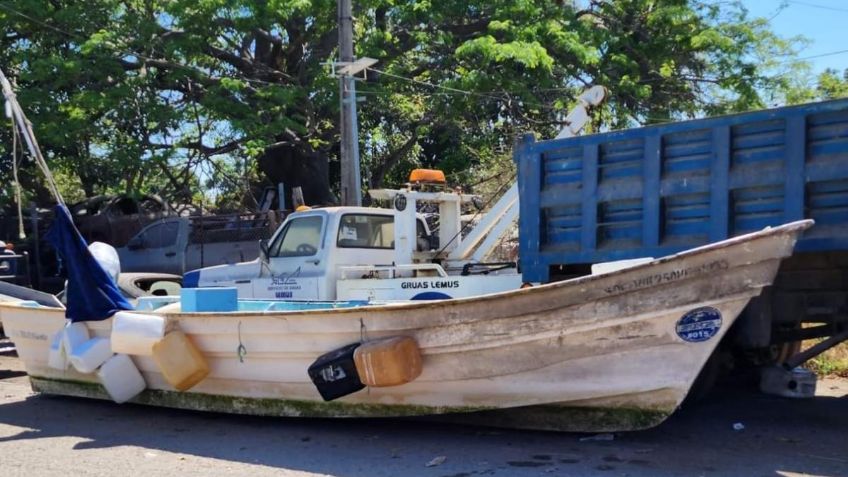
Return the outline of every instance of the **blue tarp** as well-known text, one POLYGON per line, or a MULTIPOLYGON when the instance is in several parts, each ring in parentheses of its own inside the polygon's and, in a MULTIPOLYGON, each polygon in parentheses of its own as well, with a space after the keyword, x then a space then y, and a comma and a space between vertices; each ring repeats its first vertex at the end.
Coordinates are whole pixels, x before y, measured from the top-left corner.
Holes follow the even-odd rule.
POLYGON ((68 208, 58 204, 55 208, 55 217, 46 237, 60 255, 67 270, 66 317, 73 321, 97 321, 107 319, 120 310, 131 310, 132 306, 123 296, 112 278, 100 265, 88 249, 88 245, 73 224, 68 208))

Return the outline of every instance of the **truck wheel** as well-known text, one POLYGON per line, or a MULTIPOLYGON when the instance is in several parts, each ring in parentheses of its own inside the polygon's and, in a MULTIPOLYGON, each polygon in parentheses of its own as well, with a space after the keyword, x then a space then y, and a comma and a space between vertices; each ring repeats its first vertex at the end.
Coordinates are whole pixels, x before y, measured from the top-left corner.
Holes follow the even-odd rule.
POLYGON ((753 371, 765 366, 781 365, 789 358, 800 351, 801 345, 800 341, 777 344, 773 344, 767 347, 752 349, 742 349, 737 351, 734 355, 734 367, 741 372, 746 371, 753 371))
POLYGON ((776 345, 774 362, 776 364, 781 364, 788 360, 791 357, 801 351, 802 345, 802 341, 793 341, 776 345))
MULTIPOLYGON (((772 344, 767 348, 768 352, 764 365, 781 365, 794 355, 801 351, 803 342, 800 339, 795 341, 788 341, 772 344)), ((785 325, 779 330, 783 333, 792 332, 800 332, 803 325, 799 322, 789 325, 785 325)))

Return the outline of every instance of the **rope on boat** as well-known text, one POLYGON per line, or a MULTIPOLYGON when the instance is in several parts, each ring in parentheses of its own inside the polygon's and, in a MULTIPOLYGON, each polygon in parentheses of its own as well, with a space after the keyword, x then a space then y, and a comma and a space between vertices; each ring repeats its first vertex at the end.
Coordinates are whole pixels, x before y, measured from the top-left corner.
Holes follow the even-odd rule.
MULTIPOLYGON (((17 146, 18 142, 19 134, 15 126, 15 122, 12 115, 11 104, 7 102, 6 112, 7 116, 10 120, 12 139, 12 149, 13 181, 14 195, 17 209, 18 223, 18 238, 23 239, 26 237, 24 227, 22 209, 21 188, 18 173, 18 150, 17 146)), ((20 155, 22 159, 23 154, 20 155)))
POLYGON ((238 334, 238 338, 239 344, 237 348, 237 353, 240 363, 244 363, 244 357, 247 353, 246 347, 243 345, 241 335, 241 321, 239 321, 237 326, 238 334))
POLYGON ((0 70, 0 83, 2 83, 3 94, 7 102, 8 108, 11 112, 13 122, 17 125, 26 143, 31 155, 45 176, 49 190, 59 205, 65 206, 65 202, 59 192, 58 188, 51 172, 41 152, 31 124, 26 117, 22 109, 17 101, 16 96, 8 80, 2 70, 0 70))

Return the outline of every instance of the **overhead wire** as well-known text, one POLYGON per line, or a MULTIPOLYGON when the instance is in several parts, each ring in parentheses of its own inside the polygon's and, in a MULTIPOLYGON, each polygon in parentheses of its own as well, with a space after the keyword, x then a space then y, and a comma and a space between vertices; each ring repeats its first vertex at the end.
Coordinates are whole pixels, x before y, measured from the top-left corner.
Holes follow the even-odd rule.
MULTIPOLYGON (((479 98, 502 103, 518 103, 523 105, 532 106, 552 111, 559 111, 563 109, 547 105, 520 99, 520 93, 505 91, 482 92, 465 90, 458 88, 408 77, 378 69, 370 67, 366 69, 381 75, 439 91, 427 93, 414 93, 432 96, 444 96, 459 95, 479 98)), ((72 33, 24 13, 4 3, 0 3, 0 8, 69 37, 83 41, 87 40, 83 35, 72 33)), ((775 64, 777 66, 794 62, 803 61, 848 53, 848 48, 809 56, 789 59, 775 64)), ((132 56, 147 61, 161 61, 161 59, 151 57, 144 54, 107 44, 112 53, 116 53, 126 56, 132 56)), ((173 62, 169 66, 211 77, 209 72, 203 71, 191 66, 173 62)), ((844 11, 848 10, 795 0, 790 0, 788 3, 818 8, 823 8, 844 11)), ((369 90, 360 90, 356 94, 371 95, 386 95, 405 94, 400 92, 369 90)), ((280 86, 280 83, 271 82, 257 79, 241 77, 237 79, 253 84, 280 86)), ((574 91, 569 86, 560 88, 546 88, 537 90, 541 92, 574 91)), ((720 79, 704 78, 684 78, 688 81, 717 81, 720 79)), ((635 82, 640 84, 663 81, 660 79, 643 79, 635 82)))
POLYGON ((827 10, 840 12, 844 12, 848 13, 848 8, 843 8, 827 5, 818 4, 799 0, 779 0, 783 3, 791 4, 808 7, 827 10))
POLYGON ((452 92, 458 94, 473 96, 484 97, 501 101, 503 101, 504 97, 497 96, 487 93, 482 93, 464 90, 448 86, 428 82, 391 73, 374 68, 369 67, 367 70, 375 72, 381 75, 409 82, 428 87, 452 92))
MULTIPOLYGON (((504 103, 516 102, 522 104, 555 111, 563 109, 539 103, 524 100, 519 97, 521 93, 512 92, 503 90, 487 92, 471 91, 403 76, 375 68, 366 68, 376 73, 399 80, 443 91, 432 95, 460 95, 477 97, 504 103)), ((41 20, 33 17, 6 4, 0 2, 0 8, 71 38, 83 41, 88 40, 82 35, 73 33, 41 20)), ((161 58, 154 58, 144 54, 116 46, 107 44, 111 52, 134 57, 147 61, 161 61, 161 58)), ((776 65, 848 53, 848 48, 804 57, 788 59, 776 65)), ((171 67, 209 76, 210 73, 191 66, 172 62, 171 67)), ((240 77, 236 79, 252 84, 280 86, 280 83, 251 78, 240 77)), ((542 92, 573 91, 569 86, 559 88, 544 88, 536 91, 542 92)), ((371 91, 357 91, 357 94, 373 95, 386 94, 401 94, 393 92, 371 91)), ((836 8, 793 0, 789 3, 821 8, 836 8)), ((663 81, 660 79, 643 79, 635 82, 640 84, 663 81)), ((698 81, 702 78, 686 78, 685 80, 698 81)), ((704 81, 713 81, 709 77, 704 81)), ((124 58, 115 58, 121 60, 124 58)))
MULTIPOLYGON (((511 99, 508 95, 516 95, 520 93, 505 91, 479 92, 465 90, 402 76, 378 69, 369 67, 367 69, 389 77, 433 88, 437 88, 457 94, 481 97, 504 102, 515 100, 530 105, 551 109, 557 109, 542 104, 529 102, 519 99, 511 99), (497 95, 499 92, 507 97, 497 95)), ((0 9, 21 17, 74 39, 83 41, 88 40, 82 34, 73 33, 31 16, 4 3, 0 3, 0 9)), ((119 53, 128 56, 133 56, 148 61, 161 61, 161 58, 154 58, 144 54, 116 46, 106 44, 114 53, 119 53)), ((848 53, 848 48, 804 57, 788 59, 786 63, 830 56, 848 53)), ((788 3, 817 8, 848 12, 848 8, 840 8, 796 0, 783 0, 788 3)), ((178 63, 173 63, 168 66, 202 74, 208 75, 209 73, 191 66, 178 63)), ((279 86, 280 83, 250 78, 236 78, 250 83, 279 86)), ((564 87, 562 88, 545 88, 537 91, 568 91, 572 88, 564 87)), ((660 81, 660 79, 643 79, 635 82, 639 84, 660 81)), ((693 81, 699 78, 692 78, 693 81)))
POLYGON ((798 58, 792 60, 788 60, 783 63, 787 63, 797 61, 805 61, 811 59, 833 56, 848 53, 848 49, 844 49, 840 50, 834 51, 798 58))
POLYGON ((480 92, 465 90, 449 86, 433 83, 399 75, 374 68, 369 67, 367 70, 392 78, 435 89, 439 89, 456 94, 478 97, 508 103, 515 102, 530 106, 533 106, 545 109, 557 111, 563 108, 557 108, 547 105, 526 101, 520 98, 512 98, 509 94, 517 94, 504 91, 500 92, 505 96, 498 96, 496 92, 480 92))

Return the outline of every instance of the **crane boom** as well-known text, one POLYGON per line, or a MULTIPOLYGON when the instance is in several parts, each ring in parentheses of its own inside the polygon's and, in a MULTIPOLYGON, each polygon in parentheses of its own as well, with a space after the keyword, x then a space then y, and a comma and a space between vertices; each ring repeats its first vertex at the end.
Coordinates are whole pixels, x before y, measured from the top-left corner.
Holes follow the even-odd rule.
MULTIPOLYGON (((448 262, 481 262, 494 247, 501 237, 518 218, 519 204, 518 183, 514 183, 485 215, 478 225, 462 240, 461 245, 451 252, 447 258, 448 262)), ((576 136, 583 129, 590 119, 589 110, 603 102, 607 94, 606 89, 602 86, 593 86, 582 93, 577 99, 578 103, 569 113, 565 119, 566 124, 556 137, 558 139, 576 136)))

